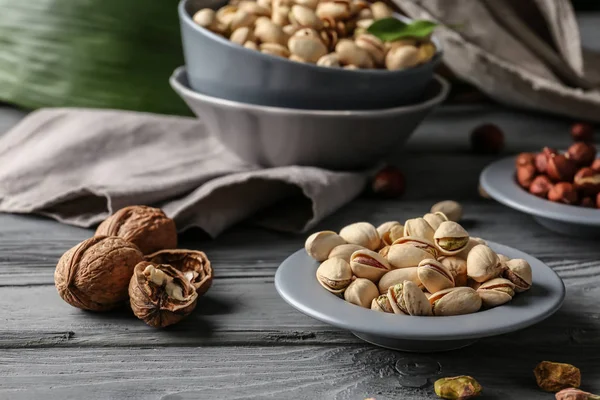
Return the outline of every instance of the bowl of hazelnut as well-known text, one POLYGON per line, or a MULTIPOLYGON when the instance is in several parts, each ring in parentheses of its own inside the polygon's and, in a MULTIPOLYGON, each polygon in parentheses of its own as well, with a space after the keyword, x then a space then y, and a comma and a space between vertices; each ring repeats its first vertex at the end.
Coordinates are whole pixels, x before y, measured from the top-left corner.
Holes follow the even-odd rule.
POLYGON ((542 225, 557 232, 579 236, 600 236, 600 161, 597 157, 597 151, 593 141, 592 127, 586 124, 575 124, 572 129, 573 143, 565 152, 545 146, 538 153, 524 153, 493 163, 482 172, 480 179, 481 186, 491 197, 504 204, 532 215, 542 225))
POLYGON ((442 52, 440 44, 432 33, 435 23, 428 21, 413 21, 395 13, 383 2, 370 3, 365 0, 180 0, 179 11, 184 55, 190 87, 195 91, 212 97, 258 105, 299 109, 355 110, 378 109, 407 105, 421 101, 428 86, 432 82, 435 68, 441 59, 442 52))

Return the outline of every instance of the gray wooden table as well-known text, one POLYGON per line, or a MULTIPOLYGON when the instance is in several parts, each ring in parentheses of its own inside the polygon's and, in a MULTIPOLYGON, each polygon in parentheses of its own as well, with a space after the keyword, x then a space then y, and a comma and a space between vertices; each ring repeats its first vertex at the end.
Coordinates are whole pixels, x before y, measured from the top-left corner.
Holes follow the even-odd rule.
MULTIPOLYGON (((467 133, 480 122, 496 122, 505 129, 507 141, 505 155, 524 150, 534 150, 545 143, 561 148, 569 144, 568 121, 507 111, 497 108, 456 108, 436 112, 419 130, 403 153, 393 159, 407 174, 408 190, 404 199, 387 201, 362 198, 353 202, 323 222, 319 228, 338 229, 349 222, 365 220, 377 223, 392 219, 400 220, 426 212, 433 202, 451 197, 464 203, 466 228, 474 235, 521 249, 548 263, 565 280, 568 296, 562 309, 546 321, 525 330, 482 340, 463 350, 427 355, 395 352, 368 345, 347 332, 331 327, 297 312, 278 297, 273 284, 274 271, 285 258, 303 245, 304 235, 284 235, 240 225, 212 242, 196 231, 182 236, 182 246, 205 250, 213 262, 216 278, 213 286, 189 318, 165 331, 152 329, 126 312, 95 314, 74 309, 59 298, 52 282, 55 263, 63 252, 93 233, 37 217, 0 214, 0 399, 264 399, 425 399, 434 398, 431 381, 440 376, 471 374, 484 386, 484 399, 553 399, 552 395, 538 391, 531 371, 540 360, 571 362, 582 369, 584 388, 600 393, 600 247, 597 241, 561 237, 538 226, 531 218, 477 195, 478 172, 496 157, 470 154, 467 133)), ((23 113, 4 108, 0 113, 0 133, 20 119, 23 113)))

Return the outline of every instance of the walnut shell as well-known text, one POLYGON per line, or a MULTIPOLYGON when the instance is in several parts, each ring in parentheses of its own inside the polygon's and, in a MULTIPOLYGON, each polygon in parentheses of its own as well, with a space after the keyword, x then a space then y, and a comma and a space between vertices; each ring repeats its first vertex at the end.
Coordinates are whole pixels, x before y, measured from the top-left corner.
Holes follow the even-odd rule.
POLYGON ((150 254, 163 249, 177 248, 177 233, 174 221, 166 216, 162 210, 146 206, 130 206, 121 209, 101 223, 97 228, 96 235, 117 236, 135 244, 145 254, 150 254))
POLYGON ((183 274, 171 265, 151 263, 145 260, 136 265, 129 284, 129 292, 131 309, 137 317, 152 327, 161 328, 177 323, 190 314, 196 307, 198 295, 195 289, 183 274), (153 276, 158 271, 164 279, 161 284, 153 280, 153 276), (174 285, 180 292, 176 295, 168 289, 170 285, 174 285))
POLYGON ((67 251, 59 260, 54 275, 55 285, 61 298, 71 305, 85 310, 104 311, 112 309, 124 303, 128 296, 128 287, 135 265, 143 260, 143 255, 135 245, 119 237, 97 236, 84 241, 67 251))
POLYGON ((211 263, 204 252, 200 251, 180 249, 177 250, 171 249, 159 251, 145 257, 146 260, 157 264, 169 264, 184 274, 191 272, 191 283, 195 288, 199 296, 203 295, 211 287, 213 279, 213 271, 211 263))

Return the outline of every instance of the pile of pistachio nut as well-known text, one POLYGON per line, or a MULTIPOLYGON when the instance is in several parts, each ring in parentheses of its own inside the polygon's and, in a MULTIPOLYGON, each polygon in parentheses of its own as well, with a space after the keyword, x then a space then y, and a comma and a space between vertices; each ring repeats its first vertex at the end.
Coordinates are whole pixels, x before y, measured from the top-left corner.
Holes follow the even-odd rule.
POLYGON ((196 24, 222 36, 241 46, 298 62, 310 63, 326 67, 342 67, 348 69, 374 69, 400 70, 413 67, 428 61, 436 54, 436 47, 428 37, 416 39, 406 38, 390 42, 384 42, 374 35, 367 33, 367 29, 374 21, 392 16, 392 10, 383 2, 370 3, 364 0, 233 0, 216 11, 208 8, 201 9, 192 16, 196 24))
POLYGON ((385 222, 377 228, 368 222, 359 222, 346 226, 338 233, 331 231, 321 231, 313 234, 306 240, 305 249, 310 256, 321 263, 316 272, 317 281, 328 291, 343 298, 352 304, 382 312, 420 316, 445 316, 466 314, 501 305, 511 301, 515 294, 529 289, 532 284, 532 272, 529 263, 522 259, 511 259, 492 250, 483 239, 469 236, 468 232, 457 222, 462 214, 462 207, 454 201, 444 201, 433 206, 431 212, 421 217, 406 220, 404 224, 396 221, 385 222))

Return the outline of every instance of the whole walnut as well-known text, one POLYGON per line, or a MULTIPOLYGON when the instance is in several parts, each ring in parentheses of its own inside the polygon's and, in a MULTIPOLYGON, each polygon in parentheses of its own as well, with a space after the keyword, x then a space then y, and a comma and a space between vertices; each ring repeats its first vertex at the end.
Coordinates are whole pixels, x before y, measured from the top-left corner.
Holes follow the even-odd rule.
POLYGON ((213 270, 210 262, 205 253, 201 251, 180 249, 171 249, 167 250, 162 250, 145 257, 147 261, 157 264, 169 264, 185 275, 186 277, 195 288, 199 296, 203 295, 211 287, 213 279, 213 270))
POLYGON ((59 260, 54 275, 55 285, 61 298, 71 305, 85 310, 100 311, 106 311, 117 307, 126 302, 128 295, 128 286, 135 266, 143 260, 143 255, 135 245, 119 237, 97 236, 84 241, 67 251, 59 260))
POLYGON ((96 235, 117 236, 135 244, 145 254, 149 254, 164 249, 177 248, 177 233, 174 221, 166 216, 162 210, 146 206, 130 206, 121 209, 101 223, 97 229, 96 235))

